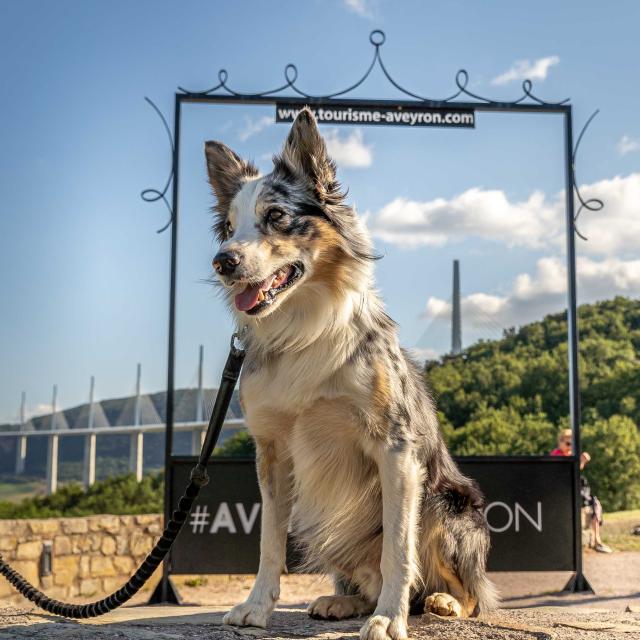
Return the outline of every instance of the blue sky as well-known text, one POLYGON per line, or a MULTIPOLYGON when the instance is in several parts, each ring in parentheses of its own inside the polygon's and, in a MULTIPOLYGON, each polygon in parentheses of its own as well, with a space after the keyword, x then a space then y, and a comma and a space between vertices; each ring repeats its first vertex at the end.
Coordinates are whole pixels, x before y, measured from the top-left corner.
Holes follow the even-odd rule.
MULTIPOLYGON (((535 6, 509 2, 403 2, 356 0, 289 2, 23 2, 0 5, 0 69, 5 93, 0 108, 0 269, 1 330, 0 335, 0 423, 16 418, 22 389, 26 391, 30 412, 44 411, 56 382, 62 407, 84 402, 93 373, 99 398, 126 395, 134 390, 136 362, 142 362, 145 391, 165 388, 170 233, 155 234, 167 217, 162 206, 142 203, 140 190, 164 185, 169 168, 168 146, 158 118, 142 98, 149 95, 171 120, 175 87, 200 89, 215 85, 219 67, 227 68, 232 88, 250 93, 279 85, 288 61, 299 66, 299 86, 313 94, 344 89, 363 73, 373 52, 367 38, 372 29, 382 28, 388 37, 382 51, 386 65, 400 83, 426 96, 443 97, 452 94, 454 73, 463 66, 470 72, 471 90, 503 100, 519 96, 522 74, 533 75, 535 93, 552 101, 571 96, 577 130, 596 107, 602 109, 581 147, 577 174, 586 194, 604 197, 608 205, 602 214, 586 214, 580 226, 590 242, 578 244, 581 301, 640 294, 640 215, 640 141, 637 26, 640 12, 637 2, 537 2, 535 6)), ((400 322, 402 343, 426 353, 446 349, 446 318, 453 258, 461 259, 465 342, 562 308, 564 300, 562 125, 557 117, 478 114, 476 130, 323 127, 353 203, 366 218, 383 259, 377 264, 377 282, 391 314, 400 322)), ((217 137, 266 169, 287 132, 287 124, 273 125, 273 107, 188 107, 184 112, 181 174, 177 386, 195 385, 197 346, 205 343, 206 384, 216 385, 230 331, 229 319, 206 283, 214 244, 209 232, 211 202, 202 159, 202 141, 217 137)), ((354 97, 400 97, 377 70, 354 97)))

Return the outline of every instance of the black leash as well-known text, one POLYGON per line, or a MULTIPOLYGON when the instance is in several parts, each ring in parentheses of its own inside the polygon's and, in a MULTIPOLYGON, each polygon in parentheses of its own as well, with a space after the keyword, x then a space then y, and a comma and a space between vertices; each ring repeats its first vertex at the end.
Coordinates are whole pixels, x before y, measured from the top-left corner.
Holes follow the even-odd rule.
POLYGON ((0 573, 24 596, 46 612, 70 618, 90 618, 105 614, 122 605, 140 590, 166 556, 187 518, 200 489, 209 482, 206 466, 212 454, 220 434, 234 389, 239 376, 245 353, 241 348, 236 347, 235 340, 241 338, 241 334, 233 334, 231 341, 230 352, 225 365, 203 445, 198 462, 191 472, 190 481, 161 537, 134 574, 125 585, 107 597, 92 603, 82 604, 71 604, 51 599, 31 584, 0 557, 0 573))

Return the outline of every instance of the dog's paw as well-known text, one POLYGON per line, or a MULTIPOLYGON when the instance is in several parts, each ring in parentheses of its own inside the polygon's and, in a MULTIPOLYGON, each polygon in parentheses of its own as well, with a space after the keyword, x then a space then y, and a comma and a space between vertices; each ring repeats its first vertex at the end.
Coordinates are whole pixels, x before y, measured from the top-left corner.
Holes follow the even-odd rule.
POLYGON ((223 616, 223 624, 238 626, 251 626, 265 628, 272 612, 272 608, 266 605, 257 603, 245 602, 234 607, 227 613, 223 616))
POLYGON ((392 618, 382 615, 372 615, 366 622, 360 631, 360 640, 406 640, 408 636, 406 622, 404 618, 400 616, 392 618))
POLYGON ((443 617, 463 617, 463 612, 462 607, 458 600, 448 593, 434 593, 426 598, 424 608, 424 613, 431 613, 443 617))
POLYGON ((309 605, 307 612, 310 617, 318 619, 339 620, 364 615, 371 612, 374 609, 360 597, 353 595, 333 595, 319 597, 309 605))

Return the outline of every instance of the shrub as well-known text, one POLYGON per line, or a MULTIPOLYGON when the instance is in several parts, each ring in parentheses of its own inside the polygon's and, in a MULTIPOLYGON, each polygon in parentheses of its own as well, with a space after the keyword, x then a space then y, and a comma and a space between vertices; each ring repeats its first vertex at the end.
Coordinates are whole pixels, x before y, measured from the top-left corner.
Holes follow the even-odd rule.
POLYGON ((27 498, 16 504, 8 502, 0 502, 0 519, 39 518, 80 516, 104 513, 120 515, 163 512, 163 474, 146 475, 139 484, 131 473, 97 482, 86 491, 78 484, 74 483, 64 486, 51 496, 27 498))

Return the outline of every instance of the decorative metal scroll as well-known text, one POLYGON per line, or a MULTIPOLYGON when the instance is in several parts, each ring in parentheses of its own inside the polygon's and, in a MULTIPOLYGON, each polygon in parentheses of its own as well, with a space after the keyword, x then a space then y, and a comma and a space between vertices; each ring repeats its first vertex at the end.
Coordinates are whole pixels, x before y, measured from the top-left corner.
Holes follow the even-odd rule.
POLYGON ((342 90, 323 95, 315 95, 307 93, 297 86, 298 70, 295 64, 290 63, 285 66, 284 73, 285 83, 275 88, 265 91, 253 93, 245 93, 239 92, 230 87, 228 83, 228 73, 226 69, 219 69, 218 74, 218 84, 208 89, 197 91, 193 91, 178 86, 178 90, 184 94, 198 96, 229 95, 243 99, 271 97, 290 89, 300 96, 313 100, 328 100, 344 96, 362 85, 372 72, 377 63, 386 78, 392 86, 402 93, 414 99, 425 102, 450 103, 461 97, 465 96, 484 104, 516 105, 522 103, 528 99, 536 104, 544 106, 560 106, 569 102, 569 98, 558 102, 543 101, 532 92, 533 82, 526 78, 522 84, 523 95, 513 101, 496 101, 479 95, 468 90, 469 74, 465 69, 460 69, 455 76, 455 83, 457 90, 451 95, 442 99, 429 98, 407 89, 394 79, 384 63, 381 53, 381 48, 387 39, 384 32, 380 30, 373 30, 369 36, 370 42, 374 49, 373 57, 366 70, 359 80, 342 90))
MULTIPOLYGON (((380 49, 387 39, 383 30, 373 30, 369 36, 369 40, 374 49, 372 59, 361 78, 343 90, 323 95, 315 95, 307 93, 297 86, 298 72, 296 65, 290 63, 285 66, 284 73, 285 82, 276 88, 256 93, 243 93, 231 88, 228 83, 229 74, 225 68, 218 70, 218 84, 205 90, 193 91, 178 86, 178 91, 185 96, 202 97, 229 96, 248 101, 259 98, 276 97, 288 88, 299 96, 311 100, 331 100, 347 95, 363 84, 377 64, 389 83, 402 93, 418 101, 446 105, 455 105, 461 97, 471 98, 479 105, 491 105, 497 107, 506 107, 524 104, 547 107, 559 107, 569 104, 569 98, 556 102, 548 102, 535 95, 532 90, 533 84, 530 79, 525 79, 522 84, 522 94, 519 98, 509 101, 496 101, 468 90, 469 74, 465 69, 460 69, 455 76, 456 91, 451 95, 442 99, 429 98, 407 89, 394 79, 384 63, 380 49)), ((171 226, 174 219, 174 212, 166 196, 169 187, 174 179, 175 169, 173 165, 174 153, 174 141, 166 120, 160 110, 148 97, 144 98, 156 112, 160 118, 167 134, 172 154, 172 168, 163 189, 150 188, 143 190, 140 197, 147 202, 164 201, 171 218, 157 233, 161 233, 171 226)), ((578 149, 585 132, 599 111, 595 111, 586 122, 579 135, 571 157, 574 180, 573 187, 580 205, 574 216, 574 230, 581 239, 588 240, 577 228, 575 224, 583 210, 600 211, 604 206, 603 201, 597 198, 583 199, 576 181, 575 162, 578 149)))
POLYGON ((585 200, 582 196, 577 183, 576 170, 576 157, 580 143, 588 127, 599 112, 597 109, 588 119, 580 132, 573 150, 571 159, 573 171, 573 187, 580 205, 574 216, 574 230, 577 236, 586 242, 589 239, 581 233, 576 225, 578 218, 583 210, 595 212, 602 210, 604 206, 604 202, 598 198, 590 198, 585 200))
POLYGON ((155 111, 161 120, 168 137, 171 150, 172 165, 170 173, 163 189, 159 190, 155 188, 148 188, 142 191, 140 195, 143 200, 150 203, 163 200, 169 212, 170 217, 166 224, 161 228, 157 230, 157 233, 161 233, 171 226, 174 220, 174 211, 166 196, 168 190, 174 178, 175 173, 174 158, 174 140, 167 122, 165 118, 160 110, 150 98, 146 97, 144 98, 155 111))

